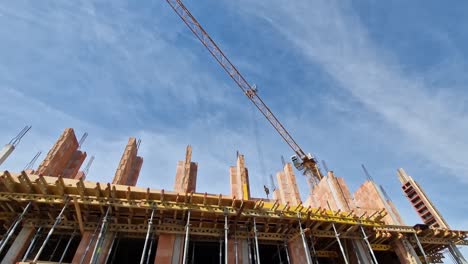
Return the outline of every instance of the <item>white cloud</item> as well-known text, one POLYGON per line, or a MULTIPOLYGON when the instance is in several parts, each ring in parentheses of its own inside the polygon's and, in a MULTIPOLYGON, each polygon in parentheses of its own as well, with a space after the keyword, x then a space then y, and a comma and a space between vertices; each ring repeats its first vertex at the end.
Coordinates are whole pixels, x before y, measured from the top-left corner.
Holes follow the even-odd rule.
MULTIPOLYGON (((468 166, 465 160, 468 148, 468 140, 466 136, 468 129, 468 118, 466 110, 465 92, 460 96, 456 97, 445 92, 437 92, 438 90, 430 80, 431 76, 421 72, 419 76, 407 74, 398 62, 398 58, 390 52, 380 48, 373 42, 347 2, 339 1, 297 1, 293 4, 278 1, 255 3, 244 1, 242 10, 248 16, 258 16, 263 18, 275 28, 294 46, 289 49, 295 49, 308 60, 317 63, 345 89, 370 110, 384 117, 388 125, 397 127, 403 134, 409 150, 448 170, 463 181, 468 182, 468 166)), ((460 73, 460 64, 450 64, 451 69, 456 68, 460 73)), ((440 68, 439 74, 450 73, 440 68)), ((451 91, 459 87, 449 87, 451 91)), ((445 82, 450 83, 451 79, 445 82)))

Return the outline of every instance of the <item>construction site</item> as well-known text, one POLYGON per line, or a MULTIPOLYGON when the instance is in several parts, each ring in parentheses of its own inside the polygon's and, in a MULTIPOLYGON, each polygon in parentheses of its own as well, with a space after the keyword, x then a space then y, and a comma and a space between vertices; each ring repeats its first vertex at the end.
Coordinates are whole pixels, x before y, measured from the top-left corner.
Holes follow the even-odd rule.
MULTIPOLYGON (((130 137, 115 172, 112 182, 87 181, 87 174, 94 160, 82 147, 88 133, 78 139, 73 128, 66 128, 36 168, 34 165, 41 153, 37 153, 23 171, 1 170, 0 175, 0 264, 25 263, 129 263, 184 264, 209 263, 244 264, 277 263, 283 264, 352 263, 390 263, 443 263, 448 260, 458 264, 468 264, 458 247, 468 246, 468 230, 452 229, 420 185, 403 168, 396 168, 395 178, 400 179, 402 192, 421 219, 421 223, 409 226, 404 224, 401 214, 383 188, 364 170, 369 177, 354 191, 347 187, 346 181, 324 166, 320 166, 314 156, 304 151, 258 95, 256 87, 249 84, 183 4, 180 0, 166 0, 170 6, 294 152, 290 162, 283 161, 283 169, 271 178, 272 188, 264 187, 268 198, 252 198, 249 183, 249 172, 244 155, 238 152, 225 180, 230 182, 230 193, 197 192, 198 163, 192 159, 192 146, 187 146, 185 154, 175 166, 174 187, 169 190, 138 187, 138 179, 145 159, 138 154, 140 140, 130 137), (301 196, 297 173, 305 176, 310 193, 301 196)), ((0 151, 0 165, 7 159, 14 159, 14 150, 32 127, 27 126, 0 151)))

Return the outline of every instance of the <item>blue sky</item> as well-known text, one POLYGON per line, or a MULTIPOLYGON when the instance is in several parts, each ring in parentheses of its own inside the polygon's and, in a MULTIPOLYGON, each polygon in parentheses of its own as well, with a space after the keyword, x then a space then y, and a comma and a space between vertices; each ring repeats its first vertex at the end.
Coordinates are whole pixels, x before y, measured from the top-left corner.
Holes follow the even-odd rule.
MULTIPOLYGON (((454 229, 468 229, 468 165, 466 161, 468 146, 467 60, 468 56, 467 3, 461 0, 450 3, 419 1, 328 1, 324 0, 308 1, 215 1, 186 1, 187 6, 248 80, 259 87, 260 95, 304 149, 327 161, 328 167, 344 178, 353 191, 366 179, 359 165, 364 163, 375 179, 385 187, 409 226, 419 221, 400 189, 395 169, 402 167, 422 185, 454 229)), ((26 124, 34 126, 11 157, 0 169, 21 170, 38 150, 47 151, 65 127, 73 127, 79 136, 86 131, 90 134, 82 149, 97 157, 87 179, 99 181, 111 181, 128 136, 142 138, 140 153, 145 159, 138 185, 168 189, 173 187, 176 162, 183 158, 186 144, 193 145, 193 160, 199 162, 198 191, 229 194, 228 167, 234 164, 237 150, 245 154, 254 196, 264 196, 262 185, 281 168, 281 156, 290 157, 291 151, 164 1, 17 1, 0 2, 0 102, 2 106, 0 140, 6 143, 26 124)), ((303 196, 307 194, 306 181, 298 174, 303 196)))

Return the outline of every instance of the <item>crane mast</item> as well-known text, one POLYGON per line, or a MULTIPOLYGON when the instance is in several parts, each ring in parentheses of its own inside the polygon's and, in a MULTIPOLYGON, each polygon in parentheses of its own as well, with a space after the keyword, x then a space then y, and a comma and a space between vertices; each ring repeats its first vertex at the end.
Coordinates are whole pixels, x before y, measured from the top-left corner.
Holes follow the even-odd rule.
POLYGON ((190 12, 180 0, 166 0, 171 7, 206 48, 227 73, 236 83, 243 92, 257 108, 266 118, 284 140, 296 154, 292 159, 295 166, 300 170, 304 170, 304 175, 306 175, 310 190, 322 177, 317 162, 313 156, 305 153, 292 137, 286 129, 257 94, 257 89, 249 84, 234 65, 227 57, 190 12))

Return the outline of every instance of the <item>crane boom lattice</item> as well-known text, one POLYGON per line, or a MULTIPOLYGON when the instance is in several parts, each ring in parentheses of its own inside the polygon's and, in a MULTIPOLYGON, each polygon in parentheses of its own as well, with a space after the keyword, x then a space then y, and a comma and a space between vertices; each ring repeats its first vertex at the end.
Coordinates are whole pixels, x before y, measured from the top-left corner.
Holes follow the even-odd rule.
POLYGON ((317 179, 321 179, 322 177, 315 159, 305 153, 300 147, 281 123, 257 94, 257 89, 249 84, 234 65, 227 57, 199 23, 196 19, 180 0, 166 0, 171 7, 189 28, 221 66, 236 83, 243 92, 257 108, 266 118, 275 129, 296 154, 303 162, 307 172, 306 175, 311 175, 317 179))

